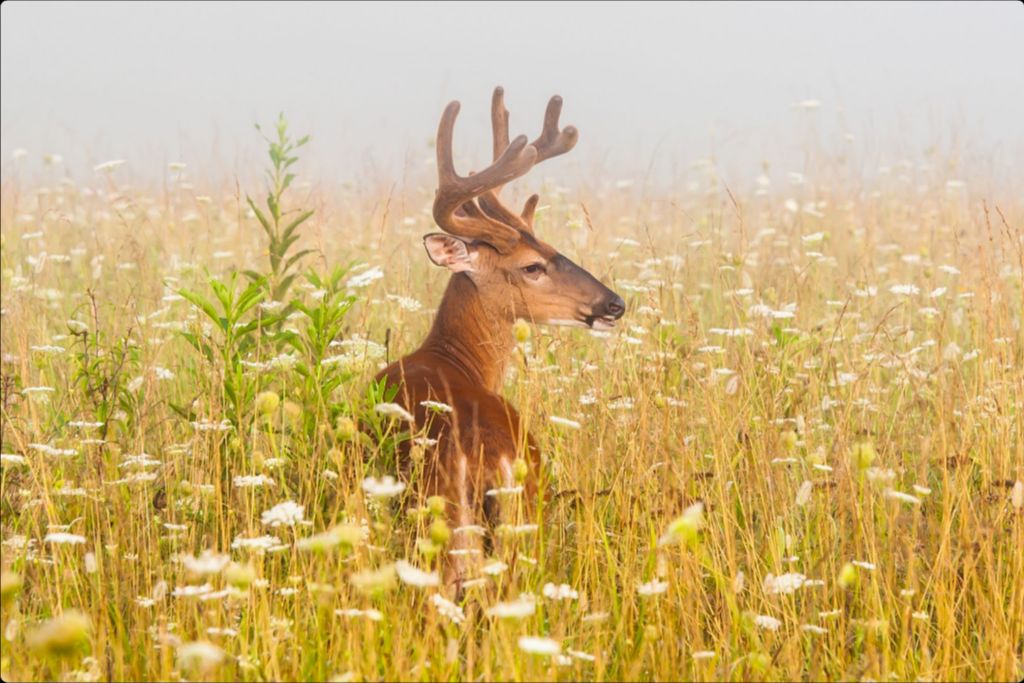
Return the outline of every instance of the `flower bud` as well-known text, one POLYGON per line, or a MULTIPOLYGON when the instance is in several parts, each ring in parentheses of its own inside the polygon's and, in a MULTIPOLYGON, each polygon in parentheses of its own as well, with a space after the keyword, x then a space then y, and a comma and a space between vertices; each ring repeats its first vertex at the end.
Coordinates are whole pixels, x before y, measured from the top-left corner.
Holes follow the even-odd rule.
POLYGON ((443 546, 450 540, 451 532, 448 526, 443 519, 436 519, 431 525, 429 529, 429 536, 432 542, 439 546, 443 546))
POLYGON ((868 469, 872 464, 876 458, 877 454, 871 442, 865 441, 854 444, 851 454, 851 460, 852 464, 856 470, 861 471, 868 469))
POLYGON ((87 617, 78 610, 68 610, 64 614, 50 619, 32 633, 29 639, 31 646, 36 650, 44 654, 59 657, 70 656, 84 646, 88 646, 91 625, 87 617))
POLYGON ((270 391, 264 391, 257 395, 255 402, 257 412, 262 415, 271 415, 276 411, 280 404, 280 398, 277 393, 270 391))
POLYGON ((516 483, 521 484, 527 478, 529 471, 528 463, 522 458, 517 458, 512 464, 512 472, 516 483))
POLYGON ((440 517, 445 514, 446 506, 446 499, 442 496, 437 495, 427 498, 427 507, 431 515, 435 517, 440 517))
POLYGON ((842 568, 838 577, 838 583, 842 588, 847 589, 854 587, 858 583, 859 577, 856 567, 851 563, 846 563, 842 568))
POLYGON ((3 607, 7 607, 13 600, 16 595, 21 591, 23 584, 21 577, 17 573, 10 571, 4 571, 0 576, 0 603, 3 607))
POLYGON ((335 425, 335 436, 340 441, 349 441, 357 434, 357 426, 355 422, 351 417, 342 415, 337 418, 335 425))
POLYGON ((522 319, 517 319, 513 325, 513 336, 517 343, 524 343, 529 340, 531 331, 528 323, 522 319))
POLYGON ((250 565, 244 565, 232 562, 224 571, 224 576, 225 580, 228 584, 237 588, 244 589, 250 586, 256 577, 255 569, 250 565))

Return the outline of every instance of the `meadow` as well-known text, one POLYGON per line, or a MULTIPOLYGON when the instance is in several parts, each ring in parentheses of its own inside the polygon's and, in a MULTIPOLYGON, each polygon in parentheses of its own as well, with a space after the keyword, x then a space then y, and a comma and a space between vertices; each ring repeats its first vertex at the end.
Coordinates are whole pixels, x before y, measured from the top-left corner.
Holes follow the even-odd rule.
POLYGON ((1024 674, 1024 240, 1022 195, 968 174, 938 151, 865 174, 826 156, 799 173, 776 168, 725 178, 710 160, 690 167, 667 189, 620 177, 521 181, 542 196, 537 233, 610 284, 628 303, 626 316, 612 333, 534 326, 518 327, 519 342, 504 389, 542 445, 548 499, 533 518, 495 530, 499 540, 460 603, 438 583, 438 566, 450 537, 439 501, 419 499, 415 481, 394 481, 396 446, 411 435, 371 379, 383 364, 413 350, 426 333, 448 276, 423 254, 435 181, 433 165, 416 166, 403 186, 327 186, 301 176, 300 147, 284 129, 272 131, 268 178, 197 186, 186 163, 167 166, 162 184, 132 184, 132 167, 113 160, 73 179, 57 164, 34 176, 9 165, 2 182, 2 471, 2 675, 5 680, 1019 680, 1024 674))

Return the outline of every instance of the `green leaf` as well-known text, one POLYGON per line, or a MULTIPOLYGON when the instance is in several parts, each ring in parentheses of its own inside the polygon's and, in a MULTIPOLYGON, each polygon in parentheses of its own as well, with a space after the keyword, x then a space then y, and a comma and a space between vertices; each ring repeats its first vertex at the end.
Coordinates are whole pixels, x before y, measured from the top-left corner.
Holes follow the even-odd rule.
POLYGON ((207 360, 212 362, 214 358, 214 353, 212 348, 206 342, 196 335, 192 333, 182 331, 180 333, 190 345, 205 356, 207 360))
POLYGON ((234 292, 228 288, 225 284, 215 278, 210 278, 208 282, 223 307, 224 313, 229 314, 233 307, 232 302, 234 292))
POLYGON ((274 239, 274 237, 271 226, 267 219, 255 204, 251 198, 252 197, 247 196, 247 201, 249 205, 254 212, 258 220, 270 239, 274 239))
POLYGON ((294 263, 304 256, 314 252, 314 249, 304 249, 291 256, 285 263, 283 271, 289 270, 294 263))
POLYGON ((273 298, 276 300, 280 300, 290 287, 296 276, 294 272, 293 274, 287 276, 280 281, 273 291, 273 298))
POLYGON ((279 224, 280 218, 280 210, 277 198, 272 194, 268 193, 267 200, 267 204, 274 219, 275 225, 279 224))
POLYGON ((299 239, 299 235, 291 235, 286 239, 282 239, 279 244, 279 248, 278 253, 282 255, 285 254, 292 244, 293 244, 299 239))
POLYGON ((290 237, 295 230, 304 222, 314 214, 314 210, 309 210, 304 212, 289 224, 282 233, 282 237, 286 238, 290 237))
POLYGON ((212 321, 216 323, 224 329, 225 329, 226 320, 222 325, 222 318, 210 302, 198 294, 185 289, 179 289, 178 294, 182 296, 205 313, 212 321))

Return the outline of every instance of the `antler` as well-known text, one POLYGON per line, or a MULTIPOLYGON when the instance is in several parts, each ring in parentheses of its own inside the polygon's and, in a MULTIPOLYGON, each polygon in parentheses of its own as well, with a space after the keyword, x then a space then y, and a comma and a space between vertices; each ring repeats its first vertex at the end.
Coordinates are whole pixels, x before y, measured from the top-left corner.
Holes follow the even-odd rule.
POLYGON ((458 101, 453 101, 446 107, 439 125, 436 145, 439 185, 435 198, 433 209, 435 221, 445 231, 458 236, 485 240, 500 251, 507 251, 518 241, 519 236, 515 227, 503 224, 480 211, 473 202, 475 198, 488 191, 523 175, 535 164, 538 150, 527 144, 527 137, 523 135, 518 137, 509 144, 491 166, 478 173, 463 177, 458 175, 454 169, 452 145, 454 123, 460 107, 458 101))
MULTIPOLYGON (((542 133, 531 144, 537 151, 535 165, 547 159, 566 153, 574 147, 578 139, 578 130, 573 126, 568 126, 564 129, 559 130, 559 119, 563 102, 561 96, 555 95, 550 99, 546 109, 542 133)), ((528 199, 521 214, 517 215, 506 207, 499 199, 503 185, 499 185, 482 195, 479 200, 480 208, 493 217, 505 223, 511 223, 519 229, 533 234, 533 215, 540 197, 535 194, 528 199)), ((510 116, 504 105, 504 92, 501 86, 495 88, 492 97, 492 113, 493 153, 496 160, 509 146, 508 122, 510 116)))
POLYGON ((497 86, 492 96, 493 163, 483 171, 462 178, 454 170, 452 144, 454 123, 461 105, 455 100, 447 106, 440 121, 436 143, 439 183, 433 207, 435 222, 445 231, 458 236, 486 241, 501 252, 509 251, 519 239, 521 230, 532 234, 533 214, 540 196, 532 195, 527 201, 522 214, 517 215, 502 204, 498 196, 505 184, 523 175, 539 162, 569 151, 575 146, 578 136, 576 128, 571 126, 559 131, 558 122, 563 100, 558 96, 552 97, 547 107, 542 134, 532 143, 527 146, 527 136, 521 135, 509 142, 508 113, 504 106, 503 89, 497 86))

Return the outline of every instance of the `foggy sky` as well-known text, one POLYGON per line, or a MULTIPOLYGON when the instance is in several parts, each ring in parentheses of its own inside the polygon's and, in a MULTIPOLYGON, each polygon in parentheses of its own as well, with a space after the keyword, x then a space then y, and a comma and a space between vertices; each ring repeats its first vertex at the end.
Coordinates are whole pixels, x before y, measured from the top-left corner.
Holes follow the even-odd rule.
POLYGON ((252 125, 285 111, 296 130, 314 136, 302 169, 324 182, 395 177, 423 168, 441 110, 450 98, 463 101, 455 135, 460 157, 477 163, 487 155, 489 93, 496 84, 504 85, 514 133, 537 134, 547 97, 558 92, 565 98, 563 121, 581 129, 577 152, 546 167, 545 174, 645 175, 665 181, 699 158, 713 157, 725 171, 751 178, 768 159, 780 170, 801 170, 810 140, 833 152, 849 144, 864 172, 906 157, 917 161, 931 144, 944 151, 966 150, 963 160, 989 173, 1019 173, 1024 162, 1024 81, 1017 72, 1024 53, 1024 8, 1018 3, 935 3, 537 4, 172 3, 6 3, 2 4, 0 90, 0 168, 11 173, 11 151, 23 147, 27 173, 40 168, 43 153, 60 153, 74 178, 91 178, 93 165, 113 158, 129 160, 117 173, 139 179, 159 179, 169 161, 185 161, 196 176, 245 173, 262 165, 262 144, 252 125), (817 110, 792 107, 808 98, 821 101, 817 110))

